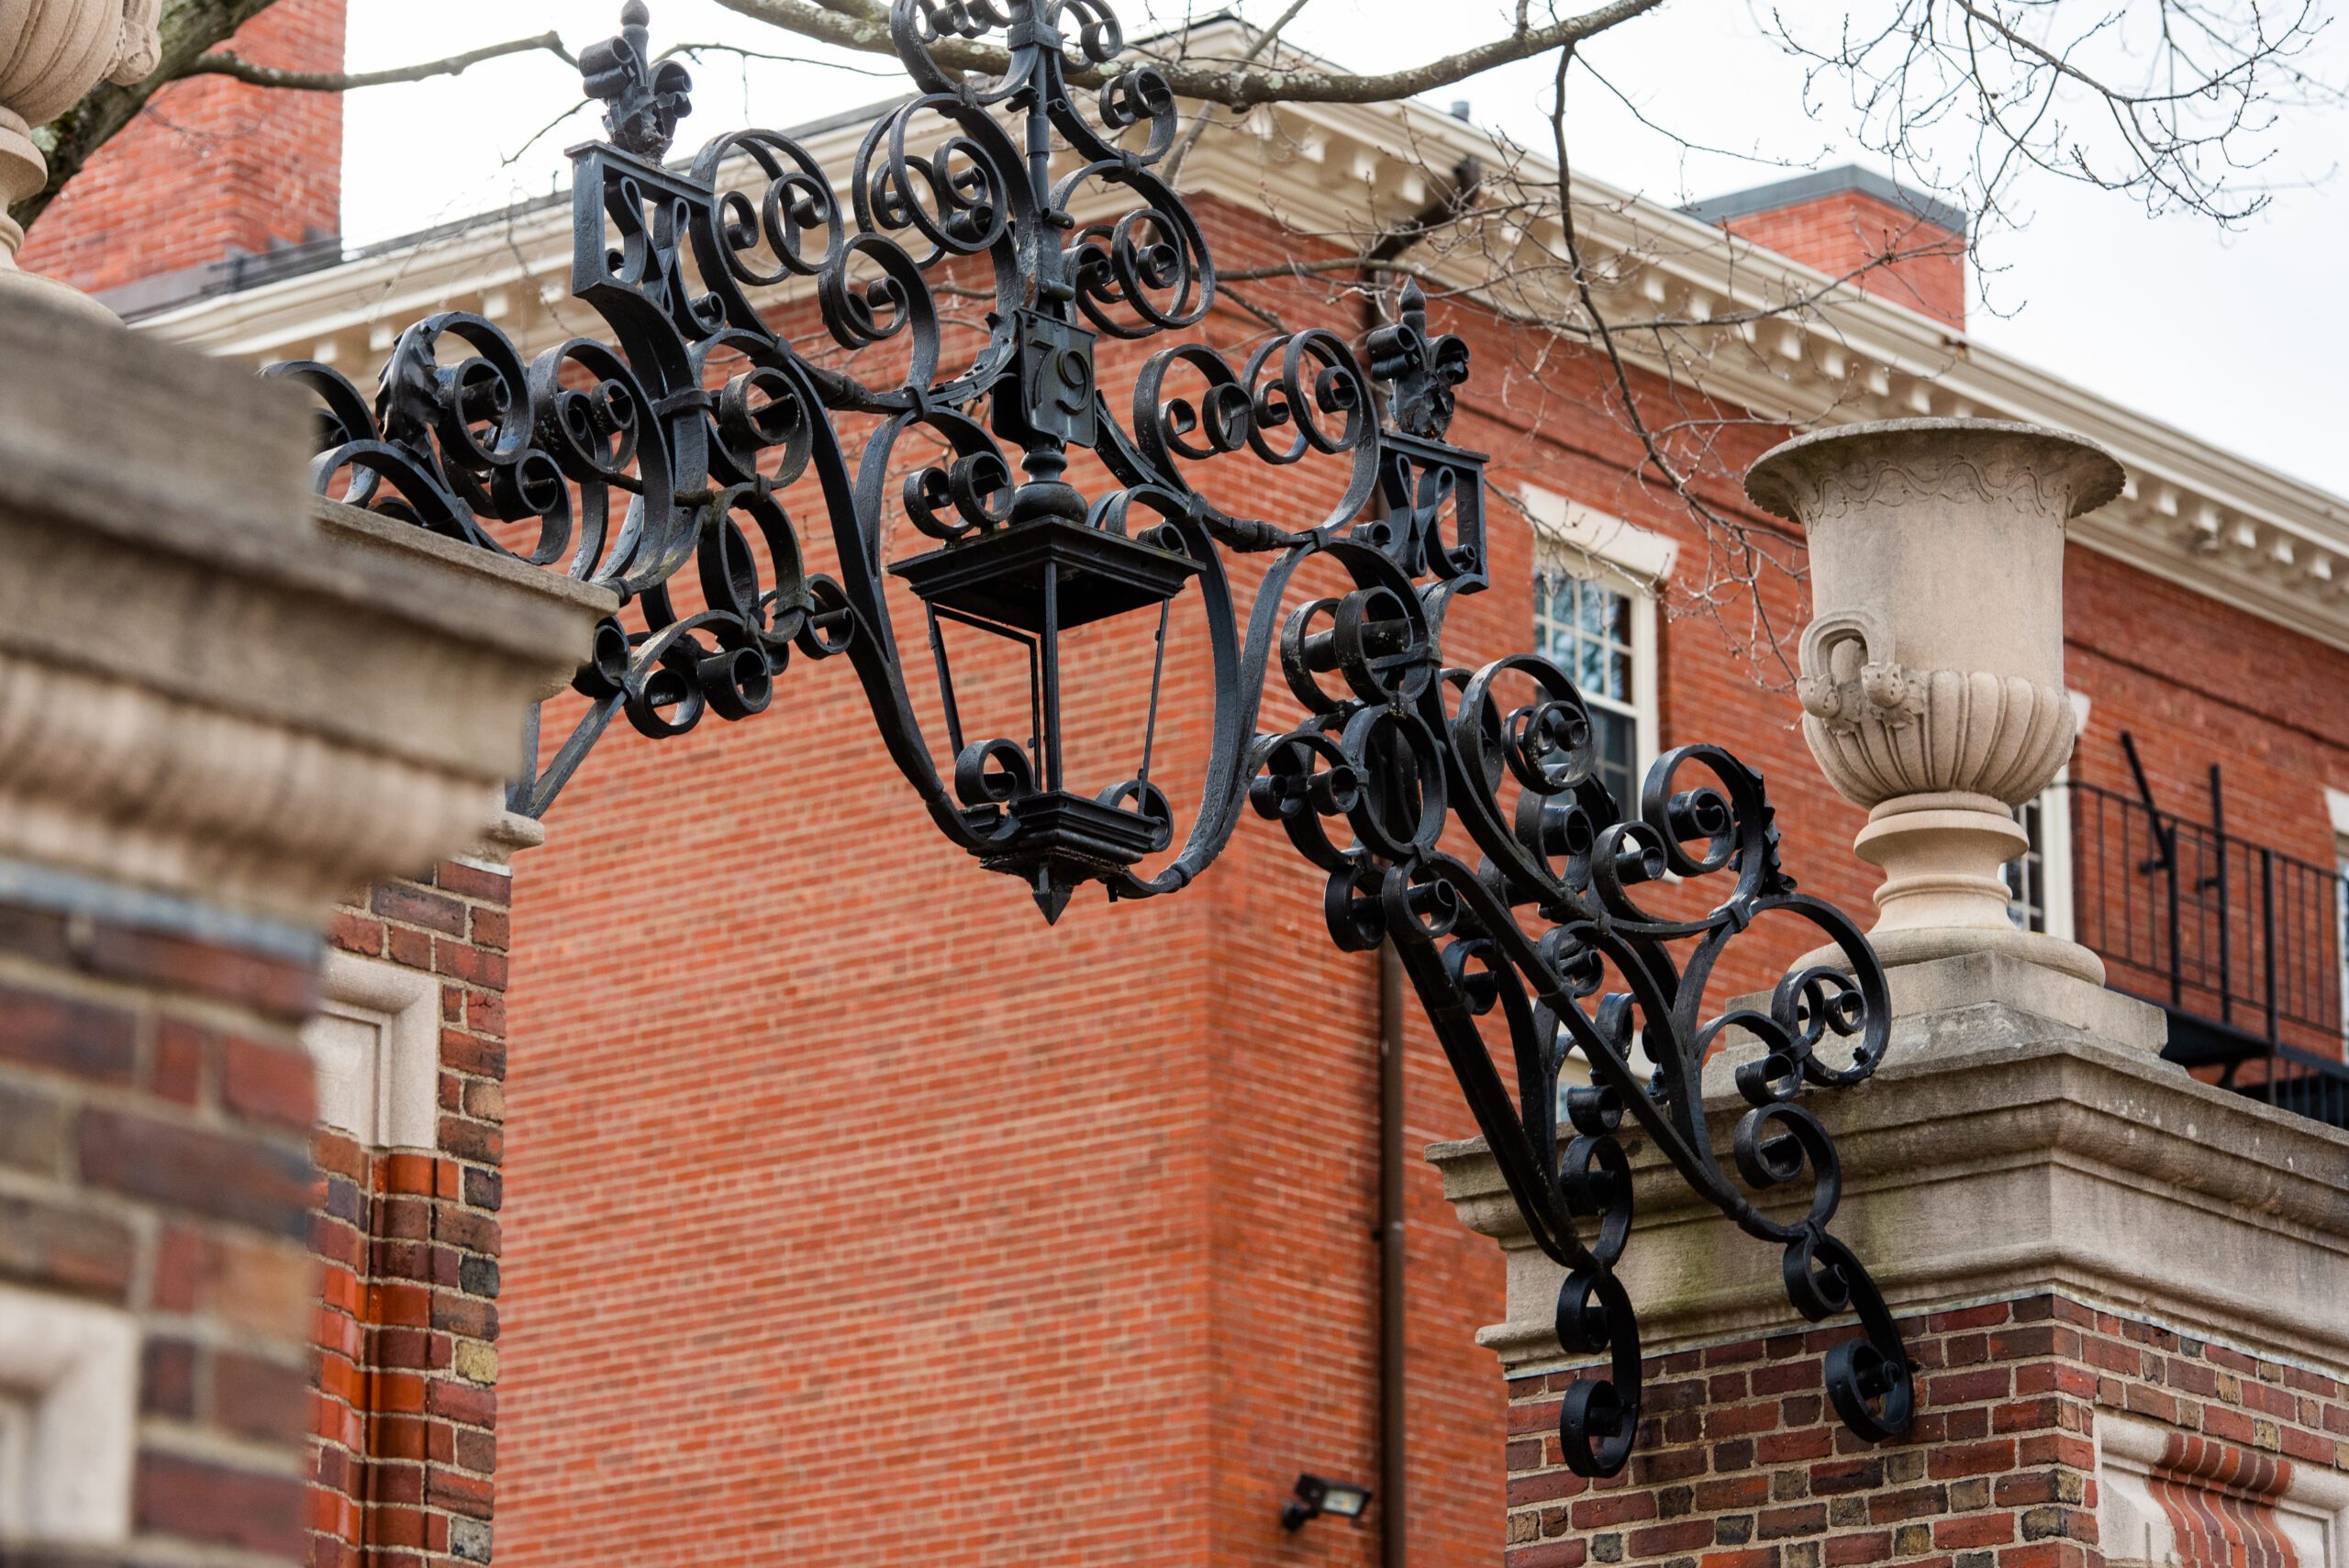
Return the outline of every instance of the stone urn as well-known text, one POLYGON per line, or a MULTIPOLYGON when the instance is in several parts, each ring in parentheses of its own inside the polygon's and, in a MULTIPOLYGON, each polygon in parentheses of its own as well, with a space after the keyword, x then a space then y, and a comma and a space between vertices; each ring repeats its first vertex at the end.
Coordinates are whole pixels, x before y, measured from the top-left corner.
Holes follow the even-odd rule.
POLYGON ((2064 680, 2063 566, 2066 522, 2118 496, 2124 472, 2100 447, 2052 429, 1981 419, 1924 418, 1855 425, 1799 437, 1767 452, 1747 473, 1747 494, 1762 508, 1799 524, 1807 538, 1814 617, 1801 638, 1798 690, 1807 744, 1835 789, 1871 814, 1854 850, 1885 872, 1872 940, 1888 965, 1990 949, 2102 984, 2103 964, 2085 947, 2013 928, 2002 868, 2028 847, 2014 809, 2039 795, 2070 757, 2077 726, 2064 680))
POLYGON ((83 313, 106 313, 66 285, 21 272, 15 259, 25 233, 4 209, 39 192, 49 178, 46 161, 30 132, 65 112, 102 80, 128 85, 145 80, 160 66, 159 0, 0 0, 0 299, 13 289, 37 289, 60 301, 78 301, 83 313))

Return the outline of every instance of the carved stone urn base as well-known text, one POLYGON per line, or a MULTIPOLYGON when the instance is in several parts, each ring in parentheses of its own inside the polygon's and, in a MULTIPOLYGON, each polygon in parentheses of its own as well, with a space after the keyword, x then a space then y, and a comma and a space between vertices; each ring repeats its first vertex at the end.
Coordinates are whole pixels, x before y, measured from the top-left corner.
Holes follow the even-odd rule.
POLYGON ((1869 938, 1887 965, 1931 961, 1967 951, 1998 951, 2102 985, 2106 973, 2099 958, 2084 947, 2046 934, 2016 929, 2008 915, 2009 891, 2000 869, 2028 850, 2028 839, 2009 807, 1993 796, 1967 792, 1934 792, 1899 796, 1876 805, 1854 843, 1856 854, 1887 873, 1874 897, 1882 914, 1869 938))
MULTIPOLYGON (((2021 930, 2009 926, 2002 929, 1901 929, 1871 932, 1869 940, 1887 970, 1972 953, 1991 953, 2009 957, 2102 987, 2108 973, 2098 954, 2076 943, 2043 933, 2021 930)), ((1817 962, 1831 963, 1839 962, 1837 949, 1823 950, 1817 962)))
MULTIPOLYGON (((69 312, 86 320, 121 325, 112 311, 66 284, 20 270, 15 257, 25 238, 24 229, 0 206, 0 309, 28 306, 69 312)), ((0 198, 9 205, 39 191, 46 180, 46 166, 23 118, 4 105, 0 105, 0 198)))
POLYGON ((72 312, 86 320, 120 324, 117 317, 63 284, 21 272, 15 257, 26 236, 6 209, 40 191, 48 179, 48 166, 32 128, 52 122, 102 80, 127 86, 143 82, 161 65, 160 0, 0 0, 0 305, 29 305, 72 312))
MULTIPOLYGON (((1950 928, 1874 930, 1868 940, 1889 974, 1896 974, 1909 966, 1927 964, 1968 954, 1996 954, 2099 987, 2106 985, 2108 973, 2099 955, 2079 944, 2047 934, 2017 929, 2009 925, 2000 928, 1950 928)), ((1849 961, 1831 944, 1805 953, 1789 968, 1796 970, 1824 966, 1849 971, 1849 961)))

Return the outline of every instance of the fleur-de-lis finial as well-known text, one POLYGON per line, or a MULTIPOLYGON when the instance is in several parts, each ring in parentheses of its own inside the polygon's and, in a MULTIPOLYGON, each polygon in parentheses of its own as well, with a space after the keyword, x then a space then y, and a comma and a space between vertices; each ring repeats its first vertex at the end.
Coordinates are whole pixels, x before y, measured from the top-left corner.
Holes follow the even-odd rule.
POLYGON ((1397 428, 1410 435, 1442 439, 1454 412, 1455 388, 1467 379, 1469 350, 1464 341, 1453 334, 1431 339, 1426 329, 1426 299, 1416 279, 1407 282, 1399 299, 1399 320, 1369 334, 1365 343, 1372 375, 1391 384, 1390 417, 1397 428))
POLYGON ((607 103, 604 120, 609 141, 622 150, 659 162, 666 157, 677 123, 691 113, 691 75, 680 62, 667 60, 653 67, 649 51, 649 8, 640 0, 629 0, 622 8, 620 35, 588 47, 580 56, 585 95, 607 103))

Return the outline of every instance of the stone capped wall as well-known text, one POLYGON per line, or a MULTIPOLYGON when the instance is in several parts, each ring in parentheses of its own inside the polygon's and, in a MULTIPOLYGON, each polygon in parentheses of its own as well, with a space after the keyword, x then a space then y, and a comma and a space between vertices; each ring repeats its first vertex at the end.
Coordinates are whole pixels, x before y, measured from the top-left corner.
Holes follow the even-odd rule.
POLYGON ((1642 1445, 1623 1476, 1591 1483, 1562 1467, 1554 1429, 1568 1373, 1532 1376, 1511 1383, 1508 1568, 1581 1568, 1582 1563, 1665 1563, 1696 1568, 1849 1568, 1896 1563, 1925 1568, 2085 1568, 2131 1559, 2124 1544, 2099 1539, 2099 1423, 2134 1416, 2178 1440, 2152 1470, 2183 1525, 2184 1560, 2295 1568, 2291 1539, 2273 1524, 2273 1500, 2294 1488, 2296 1468, 2349 1475, 2349 1390, 2334 1376, 2047 1294, 1901 1318, 1921 1393, 1915 1428, 1905 1439, 1871 1448, 1843 1429, 1820 1395, 1822 1351, 1853 1333, 1838 1328, 1749 1339, 1650 1358, 1642 1445), (2210 1552, 2213 1540, 2250 1553, 2210 1552))

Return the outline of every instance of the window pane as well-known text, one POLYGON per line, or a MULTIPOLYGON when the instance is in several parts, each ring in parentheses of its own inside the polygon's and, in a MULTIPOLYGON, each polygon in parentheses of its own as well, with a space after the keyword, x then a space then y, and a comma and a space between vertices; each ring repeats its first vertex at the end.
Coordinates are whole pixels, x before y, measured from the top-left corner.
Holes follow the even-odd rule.
POLYGON ((1604 601, 1604 632, 1612 640, 1628 648, 1631 640, 1630 601, 1626 595, 1600 589, 1604 601))
POLYGON ((1616 596, 1595 584, 1584 581, 1581 584, 1581 606, 1580 626, 1585 632, 1594 635, 1604 635, 1608 629, 1610 618, 1607 602, 1616 596))
POLYGON ((1630 716, 1601 709, 1592 709, 1594 738, 1598 762, 1598 778, 1617 802, 1618 807, 1628 817, 1635 813, 1637 805, 1636 725, 1630 716))
MULTIPOLYGON (((1587 697, 1610 705, 1631 705, 1638 685, 1633 662, 1631 597, 1601 584, 1558 571, 1539 571, 1534 581, 1535 643, 1538 651, 1557 664, 1587 697)), ((1636 807, 1640 723, 1631 713, 1594 706, 1592 714, 1598 779, 1628 816, 1636 807)))
POLYGON ((2041 803, 2035 800, 2018 807, 2015 814, 2028 839, 2028 848, 2022 855, 2004 867, 2002 873, 2009 890, 2009 917, 2019 930, 2045 932, 2047 920, 2043 880, 2043 827, 2041 803))

